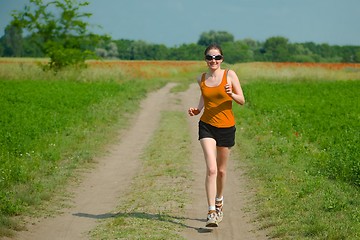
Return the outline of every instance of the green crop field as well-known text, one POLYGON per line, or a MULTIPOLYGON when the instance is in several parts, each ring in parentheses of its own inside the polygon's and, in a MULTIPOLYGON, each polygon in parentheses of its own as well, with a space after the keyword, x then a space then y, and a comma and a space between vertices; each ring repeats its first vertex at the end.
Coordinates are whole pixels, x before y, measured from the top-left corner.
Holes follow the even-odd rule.
POLYGON ((264 225, 273 230, 274 237, 289 239, 359 239, 360 219, 360 153, 359 144, 360 134, 359 81, 310 81, 270 82, 262 81, 245 84, 244 89, 248 102, 248 107, 237 112, 237 118, 242 119, 240 125, 243 133, 239 135, 240 148, 247 157, 253 176, 261 182, 262 188, 258 193, 264 225))
MULTIPOLYGON (((360 88, 360 66, 341 64, 316 65, 247 63, 226 66, 235 70, 239 75, 247 102, 244 108, 234 107, 237 120, 237 149, 240 153, 241 162, 256 193, 253 205, 248 207, 257 212, 257 220, 272 237, 283 239, 360 239, 360 158, 359 154, 360 112, 359 92, 360 88)), ((46 205, 60 196, 71 179, 76 178, 76 170, 91 165, 92 161, 117 134, 119 130, 127 126, 131 117, 138 109, 140 100, 149 92, 159 88, 169 81, 179 83, 176 91, 184 90, 206 66, 199 62, 133 62, 113 61, 90 64, 89 68, 81 71, 67 70, 56 75, 41 71, 32 60, 20 61, 10 59, 0 63, 0 236, 11 236, 12 232, 21 229, 23 225, 19 219, 25 216, 46 215, 46 205)), ((150 143, 154 149, 166 149, 166 144, 173 144, 176 137, 169 133, 164 136, 172 139, 150 143)), ((174 121, 173 128, 183 128, 177 117, 166 121, 174 121)), ((183 205, 185 200, 175 196, 172 200, 183 205)), ((96 235, 109 230, 101 229, 96 235)), ((136 195, 128 197, 136 200, 136 195)), ((145 173, 142 180, 147 181, 145 173)))

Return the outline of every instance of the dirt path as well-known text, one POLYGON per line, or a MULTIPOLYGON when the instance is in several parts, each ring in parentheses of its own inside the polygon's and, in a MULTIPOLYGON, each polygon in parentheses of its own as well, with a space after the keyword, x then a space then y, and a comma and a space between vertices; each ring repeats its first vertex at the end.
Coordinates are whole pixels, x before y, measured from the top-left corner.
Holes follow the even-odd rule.
MULTIPOLYGON (((161 110, 173 107, 177 110, 186 111, 188 107, 197 104, 199 95, 198 88, 194 83, 188 91, 176 95, 169 92, 175 84, 169 84, 160 90, 149 95, 147 99, 143 101, 140 112, 129 129, 122 133, 118 142, 113 145, 106 156, 98 160, 97 167, 85 176, 83 181, 74 191, 73 207, 64 210, 63 214, 56 217, 43 219, 35 223, 29 223, 28 231, 20 232, 15 239, 24 240, 37 240, 48 239, 55 240, 62 239, 71 240, 88 239, 88 232, 96 226, 98 220, 109 217, 118 204, 118 197, 126 190, 140 166, 140 155, 159 123, 161 110), (172 101, 177 102, 172 105, 172 101), (181 104, 179 109, 179 100, 181 104)), ((200 239, 267 239, 265 233, 257 230, 256 226, 252 224, 250 214, 245 213, 243 209, 246 205, 249 194, 244 191, 245 182, 240 171, 235 169, 234 162, 230 160, 228 179, 225 194, 225 216, 221 226, 210 233, 203 231, 207 209, 204 185, 205 173, 205 167, 201 148, 197 140, 197 125, 198 117, 189 118, 189 127, 193 138, 192 167, 194 174, 194 182, 190 191, 192 198, 191 204, 186 207, 187 229, 181 234, 187 239, 195 240, 200 239)))
POLYGON ((134 120, 131 128, 121 134, 119 138, 119 142, 113 145, 106 157, 97 160, 99 164, 91 173, 86 176, 80 185, 74 190, 75 196, 72 203, 73 207, 69 209, 65 209, 63 214, 54 218, 49 218, 41 220, 35 224, 30 224, 27 231, 19 233, 15 238, 21 240, 73 240, 88 239, 87 233, 96 226, 98 220, 111 216, 111 212, 118 204, 117 199, 130 183, 140 165, 139 156, 157 127, 160 119, 160 113, 167 101, 166 97, 174 84, 169 84, 155 93, 150 93, 146 100, 142 102, 141 111, 134 120))

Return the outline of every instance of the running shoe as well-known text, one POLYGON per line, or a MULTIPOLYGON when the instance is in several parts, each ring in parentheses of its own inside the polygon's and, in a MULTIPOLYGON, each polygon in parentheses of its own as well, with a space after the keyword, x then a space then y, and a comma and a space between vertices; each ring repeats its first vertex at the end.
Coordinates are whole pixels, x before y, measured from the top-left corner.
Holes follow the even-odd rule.
POLYGON ((218 216, 218 223, 220 223, 222 221, 223 217, 223 200, 219 201, 215 201, 216 212, 218 216))
POLYGON ((218 216, 216 210, 210 210, 208 213, 206 225, 206 227, 218 227, 218 216))

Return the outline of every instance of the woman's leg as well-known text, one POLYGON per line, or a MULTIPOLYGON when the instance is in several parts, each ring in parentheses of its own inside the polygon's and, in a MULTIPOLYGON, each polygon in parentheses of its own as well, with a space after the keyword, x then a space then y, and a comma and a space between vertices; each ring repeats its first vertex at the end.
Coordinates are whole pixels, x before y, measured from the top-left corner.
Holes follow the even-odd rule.
POLYGON ((222 198, 224 189, 226 179, 226 175, 227 163, 229 158, 230 152, 230 148, 226 147, 217 147, 217 177, 216 184, 217 182, 216 193, 216 197, 222 198))
POLYGON ((211 206, 215 207, 215 199, 217 188, 216 190, 217 174, 217 157, 216 142, 214 139, 210 138, 204 138, 200 140, 200 142, 203 150, 206 163, 207 170, 206 173, 205 185, 207 196, 208 204, 209 208, 211 206))

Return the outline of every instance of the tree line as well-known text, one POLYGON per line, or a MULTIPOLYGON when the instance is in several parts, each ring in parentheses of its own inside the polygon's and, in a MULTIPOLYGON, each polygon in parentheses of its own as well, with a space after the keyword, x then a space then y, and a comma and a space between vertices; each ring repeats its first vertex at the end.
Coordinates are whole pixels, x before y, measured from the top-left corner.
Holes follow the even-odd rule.
POLYGON ((14 13, 12 22, 6 28, 3 35, 0 39, 0 57, 49 57, 50 61, 48 65, 49 69, 60 69, 64 66, 82 64, 85 60, 98 57, 106 59, 135 60, 202 60, 205 47, 211 43, 218 43, 223 49, 226 62, 231 63, 260 61, 271 62, 339 62, 360 63, 360 46, 341 46, 324 43, 318 44, 313 42, 297 43, 292 43, 286 37, 280 36, 271 37, 262 42, 248 38, 237 41, 231 33, 224 31, 211 31, 201 33, 197 42, 171 47, 161 44, 154 44, 139 40, 133 40, 123 39, 115 40, 107 36, 101 36, 88 31, 89 24, 83 19, 90 17, 92 13, 83 13, 78 9, 89 4, 88 2, 79 2, 75 0, 55 0, 51 2, 40 0, 30 0, 24 11, 14 13), (57 9, 57 14, 52 13, 52 9, 57 9))
MULTIPOLYGON (((271 37, 262 42, 251 39, 235 40, 233 34, 222 31, 209 31, 201 34, 197 43, 184 44, 172 47, 168 47, 163 44, 155 44, 140 40, 129 40, 125 39, 115 40, 103 36, 103 39, 96 44, 86 43, 91 51, 92 49, 97 56, 106 59, 137 60, 202 60, 204 48, 210 43, 218 43, 223 49, 226 62, 231 63, 260 61, 269 62, 341 62, 360 63, 360 46, 346 46, 330 45, 326 43, 317 44, 313 42, 297 43, 291 43, 287 38, 280 36, 271 37)), ((39 45, 34 40, 39 37, 36 33, 29 36, 23 37, 21 33, 16 27, 8 26, 5 31, 5 33, 0 39, 0 57, 46 57, 46 55, 39 45)))

